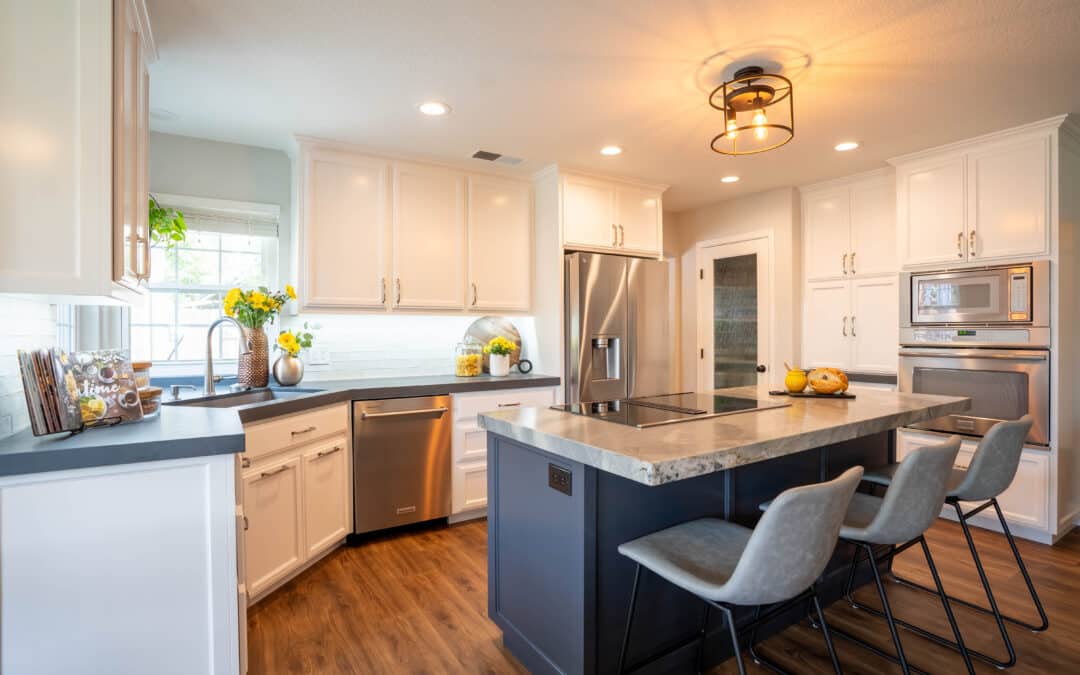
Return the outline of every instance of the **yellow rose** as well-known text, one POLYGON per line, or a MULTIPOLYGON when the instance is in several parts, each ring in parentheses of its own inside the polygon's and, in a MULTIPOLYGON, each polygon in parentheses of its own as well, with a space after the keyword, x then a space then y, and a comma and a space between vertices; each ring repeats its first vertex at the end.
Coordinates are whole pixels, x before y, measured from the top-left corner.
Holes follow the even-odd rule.
POLYGON ((287 296, 291 299, 296 299, 296 292, 294 287, 290 284, 286 284, 285 288, 287 296))

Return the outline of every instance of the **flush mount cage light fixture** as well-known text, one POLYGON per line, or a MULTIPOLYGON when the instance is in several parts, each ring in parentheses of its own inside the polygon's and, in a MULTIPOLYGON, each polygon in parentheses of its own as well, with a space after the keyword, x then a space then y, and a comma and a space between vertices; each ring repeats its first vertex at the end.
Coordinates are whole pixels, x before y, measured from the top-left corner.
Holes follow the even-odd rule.
POLYGON ((767 73, 760 66, 747 66, 736 70, 732 80, 725 82, 712 91, 709 98, 710 105, 724 114, 724 131, 712 139, 711 148, 718 153, 728 155, 744 155, 760 153, 778 148, 789 142, 794 137, 793 92, 791 80, 781 75, 767 73))

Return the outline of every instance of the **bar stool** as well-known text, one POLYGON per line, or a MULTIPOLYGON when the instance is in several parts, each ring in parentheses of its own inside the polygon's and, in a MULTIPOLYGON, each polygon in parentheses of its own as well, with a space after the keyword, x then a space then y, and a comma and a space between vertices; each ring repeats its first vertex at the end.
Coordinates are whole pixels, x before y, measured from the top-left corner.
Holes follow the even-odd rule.
POLYGON ((896 652, 895 657, 852 635, 836 629, 832 632, 900 665, 905 675, 913 671, 924 672, 908 665, 897 628, 899 621, 893 616, 877 564, 916 544, 921 546, 959 650, 969 673, 975 672, 924 535, 940 512, 940 506, 947 492, 953 465, 960 448, 960 438, 955 436, 940 445, 923 447, 911 453, 895 470, 884 497, 860 493, 854 495, 839 534, 840 539, 856 545, 845 589, 845 595, 853 606, 872 612, 885 618, 896 652), (881 611, 855 603, 852 595, 853 585, 861 549, 869 562, 882 607, 881 611), (884 556, 875 555, 874 545, 895 547, 884 556))
POLYGON ((706 518, 683 523, 619 545, 618 552, 637 563, 619 662, 619 673, 625 673, 627 650, 633 627, 634 614, 642 567, 705 601, 702 627, 692 638, 638 662, 628 670, 636 670, 698 640, 697 668, 700 672, 710 608, 720 610, 728 630, 740 674, 745 673, 732 607, 776 605, 763 615, 759 611, 749 627, 754 628, 803 601, 812 600, 835 672, 841 672, 814 584, 823 571, 834 550, 841 521, 863 473, 862 467, 853 467, 832 481, 789 489, 778 496, 753 530, 725 520, 706 518))
MULTIPOLYGON (((1000 422, 992 427, 980 442, 967 469, 954 469, 944 502, 954 508, 989 604, 989 608, 950 596, 951 601, 994 617, 1008 656, 1008 661, 1002 661, 975 650, 969 650, 970 655, 999 668, 1007 668, 1016 664, 1016 654, 1005 625, 1007 621, 1036 632, 1045 631, 1049 626, 1048 619, 996 498, 1012 483, 1018 468, 1024 442, 1034 421, 1029 414, 1016 421, 1000 422), (1041 621, 1040 625, 1034 625, 1001 613, 998 607, 967 522, 973 516, 992 506, 993 507, 1041 621), (975 508, 965 513, 960 502, 984 502, 975 508)), ((900 465, 892 464, 867 473, 863 480, 878 485, 889 486, 894 481, 900 465)), ((939 644, 957 649, 958 644, 907 622, 899 622, 904 627, 939 644)), ((933 593, 930 588, 893 574, 897 582, 910 587, 933 593)))

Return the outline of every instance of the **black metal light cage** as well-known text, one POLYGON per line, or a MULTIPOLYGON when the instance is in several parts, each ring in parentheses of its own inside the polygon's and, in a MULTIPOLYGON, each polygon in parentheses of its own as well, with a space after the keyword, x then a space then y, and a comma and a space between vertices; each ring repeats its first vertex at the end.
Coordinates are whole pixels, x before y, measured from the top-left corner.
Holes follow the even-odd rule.
POLYGON ((737 70, 733 79, 720 85, 710 94, 709 102, 712 107, 723 112, 723 131, 711 140, 711 149, 718 153, 728 155, 744 155, 755 154, 775 149, 788 143, 794 136, 793 89, 791 81, 782 75, 766 73, 760 67, 752 66, 737 70), (783 120, 770 120, 764 124, 740 123, 738 116, 739 112, 753 115, 756 109, 767 110, 774 115, 786 109, 787 117, 783 120), (768 130, 773 138, 757 139, 754 135, 754 131, 762 128, 768 130), (735 128, 728 128, 731 120, 735 121, 735 128), (780 139, 774 142, 778 130, 780 139), (743 143, 739 139, 749 139, 743 143))

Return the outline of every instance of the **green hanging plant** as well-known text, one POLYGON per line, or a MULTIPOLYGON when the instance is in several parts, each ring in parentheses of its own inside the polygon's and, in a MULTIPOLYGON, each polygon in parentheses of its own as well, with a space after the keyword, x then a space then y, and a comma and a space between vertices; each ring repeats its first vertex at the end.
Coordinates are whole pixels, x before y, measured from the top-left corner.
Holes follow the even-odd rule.
POLYGON ((167 250, 171 249, 186 239, 187 229, 182 212, 170 208, 162 207, 152 195, 149 198, 149 223, 152 246, 163 246, 167 250))

